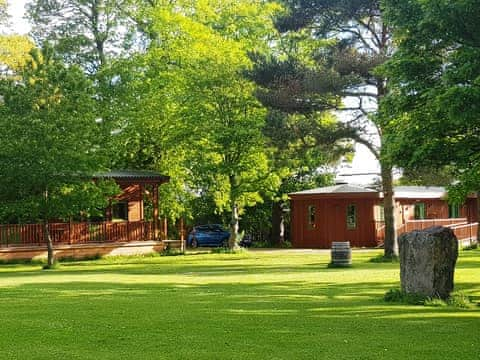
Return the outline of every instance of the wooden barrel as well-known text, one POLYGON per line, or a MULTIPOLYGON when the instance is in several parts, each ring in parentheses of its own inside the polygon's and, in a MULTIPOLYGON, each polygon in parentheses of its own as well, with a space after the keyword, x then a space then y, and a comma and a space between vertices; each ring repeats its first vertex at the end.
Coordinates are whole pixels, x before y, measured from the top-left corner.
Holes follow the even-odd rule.
POLYGON ((350 242, 349 241, 345 242, 332 242, 331 253, 331 266, 350 266, 352 262, 351 257, 351 253, 350 242))

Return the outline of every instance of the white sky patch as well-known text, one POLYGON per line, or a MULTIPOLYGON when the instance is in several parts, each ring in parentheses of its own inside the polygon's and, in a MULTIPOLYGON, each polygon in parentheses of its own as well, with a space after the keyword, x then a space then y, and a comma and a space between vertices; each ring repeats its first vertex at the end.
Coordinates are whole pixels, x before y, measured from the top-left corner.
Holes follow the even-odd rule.
POLYGON ((6 32, 11 33, 22 34, 26 34, 30 31, 31 27, 26 19, 23 18, 25 13, 25 8, 26 0, 8 0, 8 11, 11 17, 9 26, 6 30, 6 32))

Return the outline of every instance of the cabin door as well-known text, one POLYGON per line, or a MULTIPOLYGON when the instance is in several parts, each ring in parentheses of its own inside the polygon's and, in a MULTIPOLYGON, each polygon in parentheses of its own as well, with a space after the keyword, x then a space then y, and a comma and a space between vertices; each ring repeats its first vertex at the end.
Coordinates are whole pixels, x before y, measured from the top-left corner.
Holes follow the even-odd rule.
POLYGON ((328 230, 328 240, 327 238, 328 243, 323 245, 328 248, 331 248, 331 243, 335 241, 344 241, 345 232, 344 230, 346 226, 345 221, 345 205, 339 202, 333 202, 330 208, 329 215, 329 220, 327 224, 328 230))

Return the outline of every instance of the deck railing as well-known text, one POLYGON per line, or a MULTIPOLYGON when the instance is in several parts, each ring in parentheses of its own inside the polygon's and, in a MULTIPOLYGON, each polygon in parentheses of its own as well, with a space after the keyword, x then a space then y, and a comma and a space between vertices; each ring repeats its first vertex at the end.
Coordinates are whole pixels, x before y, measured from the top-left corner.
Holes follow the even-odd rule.
MULTIPOLYGON (((136 221, 132 222, 103 222, 89 223, 85 222, 79 223, 49 223, 49 232, 54 245, 64 244, 67 245, 95 243, 106 243, 135 241, 154 240, 155 236, 154 226, 153 222, 141 221, 136 221)), ((24 224, 16 225, 0 225, 0 247, 23 246, 42 246, 46 244, 44 237, 43 228, 43 224, 24 224)))
POLYGON ((450 227, 453 231, 459 241, 463 243, 468 240, 472 243, 477 242, 478 221, 477 223, 472 223, 453 226, 450 227))
MULTIPOLYGON (((397 227, 397 235, 416 230, 422 230, 434 226, 443 226, 451 228, 459 241, 463 242, 466 240, 477 241, 477 233, 478 223, 468 223, 466 218, 453 218, 451 219, 433 219, 411 220, 406 221, 406 223, 397 227)), ((377 244, 381 245, 384 243, 385 235, 385 227, 384 222, 375 222, 376 238, 377 244)))
POLYGON ((449 227, 454 225, 467 223, 467 218, 449 218, 447 219, 432 219, 410 220, 406 221, 405 226, 405 232, 409 232, 415 230, 422 230, 434 226, 445 226, 449 227))

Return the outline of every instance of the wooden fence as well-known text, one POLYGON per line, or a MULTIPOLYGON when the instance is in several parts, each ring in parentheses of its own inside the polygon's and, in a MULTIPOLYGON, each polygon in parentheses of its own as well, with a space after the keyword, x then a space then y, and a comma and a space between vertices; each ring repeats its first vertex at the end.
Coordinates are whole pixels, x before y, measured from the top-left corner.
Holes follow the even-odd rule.
POLYGON ((457 238, 459 242, 464 243, 468 240, 470 244, 477 242, 478 240, 477 238, 478 222, 474 223, 450 226, 457 238))
MULTIPOLYGON (((138 221, 135 222, 109 222, 89 223, 85 222, 81 223, 49 223, 49 231, 54 245, 63 244, 74 244, 105 243, 155 240, 154 222, 138 221)), ((0 225, 0 247, 23 246, 45 246, 46 242, 44 237, 42 224, 23 224, 21 225, 0 225)))
MULTIPOLYGON (((433 219, 413 220, 409 220, 404 224, 397 227, 397 235, 416 230, 422 230, 434 226, 443 226, 451 228, 459 241, 463 242, 466 240, 477 241, 477 233, 478 223, 468 223, 467 218, 453 218, 451 219, 433 219)), ((384 222, 375 222, 376 240, 379 245, 384 244, 385 232, 384 222)))
POLYGON ((468 223, 466 218, 451 218, 447 219, 430 219, 414 220, 410 220, 406 221, 405 225, 404 232, 409 232, 415 230, 422 230, 434 226, 445 226, 449 227, 455 225, 462 224, 466 224, 468 223))

